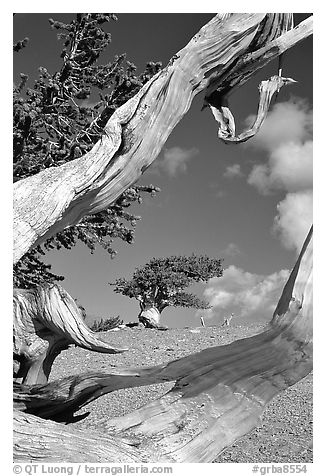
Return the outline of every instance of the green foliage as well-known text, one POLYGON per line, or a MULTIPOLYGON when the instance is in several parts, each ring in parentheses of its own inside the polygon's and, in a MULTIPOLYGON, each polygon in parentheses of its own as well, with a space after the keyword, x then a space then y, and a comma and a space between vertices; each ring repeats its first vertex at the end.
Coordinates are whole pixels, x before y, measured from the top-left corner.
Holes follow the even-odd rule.
POLYGON ((110 317, 104 320, 102 317, 99 321, 94 321, 94 322, 90 327, 91 330, 95 332, 100 332, 107 331, 111 329, 115 328, 124 323, 123 322, 122 320, 121 320, 119 315, 115 317, 110 317))
MULTIPOLYGON (((39 67, 39 76, 32 88, 27 87, 28 75, 21 73, 21 82, 14 89, 14 136, 13 140, 14 160, 14 182, 23 179, 39 172, 46 168, 60 166, 87 153, 101 137, 104 126, 113 112, 136 93, 161 67, 161 63, 149 63, 142 74, 137 75, 136 66, 126 60, 125 55, 115 56, 112 62, 100 64, 98 60, 111 41, 111 35, 105 29, 106 23, 118 20, 114 14, 89 14, 80 13, 68 24, 50 19, 50 26, 58 32, 58 39, 64 44, 60 56, 62 63, 61 69, 53 74, 43 67, 39 67)), ((141 218, 130 213, 128 209, 132 203, 142 201, 141 193, 155 194, 159 189, 152 185, 147 186, 134 186, 126 191, 109 209, 85 218, 75 226, 66 229, 25 255, 15 267, 15 285, 26 288, 44 282, 64 279, 50 272, 51 265, 44 265, 41 258, 45 251, 52 249, 72 248, 79 239, 93 252, 98 243, 113 257, 116 253, 112 246, 113 239, 119 238, 128 243, 133 243, 136 222, 141 218)), ((14 51, 19 51, 28 44, 26 39, 14 45, 14 51)))
POLYGON ((13 282, 14 287, 27 289, 36 286, 36 285, 48 283, 56 281, 62 281, 65 277, 53 274, 50 270, 52 266, 45 264, 40 260, 39 256, 45 254, 41 247, 39 246, 32 250, 14 265, 13 282))
POLYGON ((208 303, 200 299, 193 294, 184 292, 184 289, 195 283, 202 282, 207 282, 210 278, 222 276, 223 270, 221 266, 221 260, 209 257, 205 255, 197 256, 193 254, 190 256, 173 256, 165 258, 154 258, 142 267, 136 269, 131 279, 119 278, 115 282, 110 284, 115 286, 114 291, 122 294, 131 298, 135 298, 139 301, 142 308, 146 308, 150 306, 155 306, 161 313, 164 308, 169 306, 190 307, 198 309, 206 309, 209 307, 208 303))

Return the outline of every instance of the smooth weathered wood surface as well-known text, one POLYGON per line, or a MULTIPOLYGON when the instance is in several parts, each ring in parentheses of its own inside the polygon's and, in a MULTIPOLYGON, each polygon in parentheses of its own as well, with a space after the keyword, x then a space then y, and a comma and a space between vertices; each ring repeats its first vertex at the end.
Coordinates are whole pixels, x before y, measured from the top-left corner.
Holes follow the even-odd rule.
POLYGON ((115 369, 108 374, 94 372, 75 377, 69 377, 41 386, 15 386, 15 405, 18 410, 35 413, 47 418, 68 419, 77 410, 95 398, 118 389, 171 381, 176 382, 172 390, 162 397, 127 415, 105 422, 110 434, 138 441, 138 449, 148 461, 195 462, 210 462, 226 447, 256 426, 267 403, 276 395, 307 375, 312 369, 312 231, 310 231, 297 262, 286 284, 271 321, 264 332, 252 337, 236 341, 228 345, 213 347, 169 363, 149 368, 131 369, 115 369))
POLYGON ((14 460, 16 463, 23 462, 74 463, 82 462, 95 463, 130 463, 141 462, 146 460, 137 449, 131 445, 127 444, 124 440, 89 430, 87 432, 69 428, 61 424, 50 421, 45 422, 39 418, 34 416, 25 414, 19 411, 14 411, 14 460))
POLYGON ((257 70, 312 33, 311 20, 275 39, 267 41, 284 30, 276 26, 289 23, 289 14, 224 14, 216 16, 196 34, 190 42, 172 58, 168 66, 156 75, 131 99, 114 112, 104 129, 103 136, 89 153, 82 157, 56 168, 50 168, 14 184, 14 258, 15 262, 31 248, 68 226, 76 223, 85 215, 95 213, 106 208, 125 190, 132 185, 155 159, 175 126, 188 110, 195 95, 207 87, 206 101, 211 102, 212 90, 224 97, 249 79, 257 70), (271 29, 275 32, 268 36, 271 29))
POLYGON ((312 231, 310 231, 297 262, 285 286, 271 322, 262 333, 247 339, 236 341, 229 345, 214 347, 170 363, 156 375, 162 378, 176 376, 176 383, 173 389, 164 396, 124 417, 112 419, 108 424, 119 434, 139 437, 144 443, 140 447, 144 451, 162 455, 176 462, 210 462, 225 448, 257 425, 267 403, 276 395, 307 375, 312 369, 312 231))
MULTIPOLYGON (((269 80, 263 81, 260 84, 259 88, 260 98, 257 114, 253 125, 248 129, 237 135, 236 132, 235 120, 230 109, 226 98, 219 98, 218 105, 217 107, 210 103, 210 108, 216 121, 217 121, 219 126, 217 135, 219 139, 226 143, 241 143, 246 141, 253 137, 260 129, 260 128, 268 114, 270 104, 274 94, 280 90, 282 86, 295 83, 296 81, 291 78, 284 78, 280 76, 272 76, 269 80)), ((216 99, 215 100, 215 104, 217 104, 216 99)))
POLYGON ((13 323, 14 339, 13 345, 14 361, 14 381, 26 384, 39 384, 46 383, 54 360, 59 353, 70 345, 74 344, 83 348, 104 353, 113 353, 122 352, 127 349, 116 348, 100 340, 96 334, 88 328, 84 322, 80 311, 73 298, 59 285, 50 285, 46 287, 39 286, 30 290, 14 289, 13 323))

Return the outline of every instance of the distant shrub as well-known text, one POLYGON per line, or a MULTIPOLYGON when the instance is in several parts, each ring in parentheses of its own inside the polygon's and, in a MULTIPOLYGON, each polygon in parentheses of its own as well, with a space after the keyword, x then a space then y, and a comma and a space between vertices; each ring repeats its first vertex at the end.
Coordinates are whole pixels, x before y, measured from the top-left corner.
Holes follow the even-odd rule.
POLYGON ((122 320, 121 320, 119 315, 115 317, 110 317, 106 319, 101 318, 99 321, 94 321, 92 325, 90 327, 91 330, 95 332, 100 332, 107 331, 111 329, 115 328, 124 323, 123 322, 122 320))

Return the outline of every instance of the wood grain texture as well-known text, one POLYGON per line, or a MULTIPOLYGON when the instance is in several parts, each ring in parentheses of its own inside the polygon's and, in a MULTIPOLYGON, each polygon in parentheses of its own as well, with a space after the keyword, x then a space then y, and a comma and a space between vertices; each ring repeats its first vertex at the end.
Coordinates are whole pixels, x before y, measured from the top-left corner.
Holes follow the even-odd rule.
POLYGON ((271 321, 264 332, 252 337, 236 341, 228 345, 212 347, 186 357, 155 367, 135 369, 115 369, 109 374, 92 372, 76 377, 69 377, 41 386, 15 386, 15 405, 17 409, 38 414, 47 418, 67 419, 77 410, 101 395, 118 389, 171 381, 175 381, 174 387, 165 395, 130 414, 106 422, 110 435, 138 441, 138 450, 150 461, 193 462, 211 462, 225 448, 257 425, 267 403, 276 395, 306 376, 312 369, 312 231, 310 231, 299 257, 286 284, 271 321))
POLYGON ((297 262, 285 286, 271 322, 262 333, 247 339, 236 341, 229 345, 214 347, 170 363, 156 374, 162 378, 173 377, 177 380, 174 388, 161 398, 123 417, 110 420, 110 426, 118 433, 140 437, 144 442, 142 449, 167 457, 176 462, 210 462, 225 448, 257 425, 267 403, 276 395, 307 375, 312 369, 312 231, 310 231, 297 262))
POLYGON ((223 95, 247 81, 259 69, 284 51, 311 34, 311 26, 300 30, 300 34, 292 33, 295 29, 272 41, 273 47, 263 46, 256 38, 264 34, 264 27, 270 26, 266 19, 275 24, 283 21, 284 17, 272 14, 232 14, 217 15, 197 33, 189 43, 173 57, 167 67, 156 75, 131 99, 114 112, 104 129, 104 134, 91 151, 82 157, 56 168, 50 168, 14 184, 14 258, 15 262, 31 248, 68 226, 76 223, 85 215, 95 213, 106 208, 125 190, 132 185, 155 159, 174 128, 188 110, 195 95, 207 87, 223 95), (286 41, 280 41, 286 35, 286 41))
POLYGON ((110 437, 90 430, 86 432, 74 429, 70 429, 61 424, 50 421, 45 422, 39 418, 31 415, 27 415, 18 411, 14 411, 14 459, 15 463, 26 462, 76 463, 80 462, 99 463, 131 463, 145 461, 140 452, 134 447, 122 439, 110 437))
POLYGON ((14 361, 14 381, 27 384, 39 384, 46 383, 54 360, 59 353, 73 343, 80 347, 98 352, 107 353, 123 352, 128 349, 116 348, 99 339, 97 335, 87 327, 82 318, 81 313, 73 298, 59 285, 50 285, 45 287, 39 286, 30 290, 14 289, 13 322, 14 341, 13 345, 14 361))
MULTIPOLYGON (((268 114, 271 101, 275 93, 278 93, 281 88, 285 85, 297 82, 291 78, 284 78, 280 76, 272 76, 269 80, 261 81, 259 88, 259 92, 260 96, 257 114, 252 126, 239 134, 236 134, 235 120, 229 107, 228 104, 227 98, 219 99, 217 106, 210 104, 210 108, 214 117, 218 124, 218 129, 217 136, 225 143, 242 143, 248 140, 257 134, 268 114)), ((215 98, 215 104, 217 103, 215 98)))

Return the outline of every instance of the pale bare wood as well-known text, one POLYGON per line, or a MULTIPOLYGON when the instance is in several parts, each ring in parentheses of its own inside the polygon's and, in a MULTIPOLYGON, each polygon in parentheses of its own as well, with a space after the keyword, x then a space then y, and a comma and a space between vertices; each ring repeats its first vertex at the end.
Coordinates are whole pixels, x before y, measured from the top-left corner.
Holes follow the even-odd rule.
POLYGON ((216 91, 223 96, 249 79, 256 71, 283 52, 308 36, 312 33, 311 21, 288 32, 280 37, 261 47, 256 35, 264 35, 264 27, 271 28, 266 19, 273 24, 288 23, 288 14, 233 14, 224 16, 217 15, 180 51, 172 58, 168 66, 146 83, 139 93, 115 111, 104 128, 104 133, 100 140, 89 153, 82 157, 57 168, 49 168, 33 176, 15 183, 14 190, 14 258, 15 262, 31 248, 68 226, 76 223, 85 215, 97 212, 106 208, 125 190, 136 181, 157 156, 172 130, 188 110, 195 95, 206 88, 216 91))
POLYGON ((71 429, 61 424, 50 421, 45 421, 32 415, 28 415, 16 410, 14 413, 14 459, 15 463, 26 462, 75 463, 81 462, 96 463, 130 463, 146 461, 135 447, 127 444, 124 440, 90 430, 84 431, 76 429, 71 429))
POLYGON ((272 35, 267 27, 265 32, 264 22, 261 23, 261 27, 258 31, 255 39, 256 45, 249 51, 244 54, 234 63, 230 62, 225 68, 225 77, 221 79, 218 71, 211 74, 205 91, 205 101, 206 105, 216 101, 218 102, 218 98, 228 97, 244 84, 258 71, 268 64, 269 61, 281 56, 283 53, 311 35, 313 31, 313 20, 312 15, 291 30, 292 14, 269 14, 265 17, 265 21, 273 22, 275 29, 272 35), (282 28, 277 27, 278 22, 282 22, 282 28), (262 36, 262 40, 258 39, 262 36))
POLYGON ((297 82, 291 78, 284 78, 280 76, 272 76, 269 80, 263 81, 260 84, 259 88, 260 98, 257 114, 254 122, 252 126, 238 135, 236 133, 235 121, 231 111, 229 108, 227 97, 220 99, 218 107, 210 104, 210 108, 215 119, 219 125, 217 136, 225 143, 241 143, 246 141, 253 137, 260 129, 269 111, 269 107, 272 99, 275 93, 278 93, 282 86, 295 83, 297 82))
POLYGON ((126 416, 109 420, 109 426, 120 434, 139 437, 144 443, 139 447, 144 451, 157 453, 176 462, 210 462, 225 448, 257 425, 267 403, 276 395, 307 375, 312 369, 312 229, 305 242, 300 255, 285 286, 272 320, 264 332, 253 337, 236 341, 229 345, 210 348, 198 353, 170 363, 158 376, 175 375, 177 380, 174 388, 164 396, 126 416))
POLYGON ((114 347, 99 339, 97 335, 87 327, 83 320, 81 313, 73 298, 60 285, 50 285, 46 287, 39 286, 30 290, 14 290, 13 324, 14 332, 14 342, 13 346, 14 358, 14 381, 29 384, 39 384, 46 383, 54 360, 59 353, 70 345, 74 344, 83 348, 104 353, 116 353, 128 350, 114 347))
POLYGON ((139 322, 143 324, 145 327, 154 328, 160 329, 162 327, 160 323, 161 314, 159 310, 154 305, 147 308, 144 306, 141 310, 138 316, 139 322))
POLYGON ((110 434, 139 441, 138 449, 150 461, 193 462, 211 462, 226 447, 257 425, 267 403, 276 395, 307 375, 312 369, 312 234, 311 230, 284 289, 271 321, 263 332, 255 336, 236 341, 228 345, 213 347, 180 359, 151 368, 127 369, 115 369, 107 374, 94 372, 75 377, 69 377, 41 386, 16 386, 15 403, 17 409, 38 414, 42 416, 65 420, 89 402, 100 396, 118 389, 171 381, 176 382, 173 388, 165 395, 130 414, 98 423, 106 426, 110 434))

